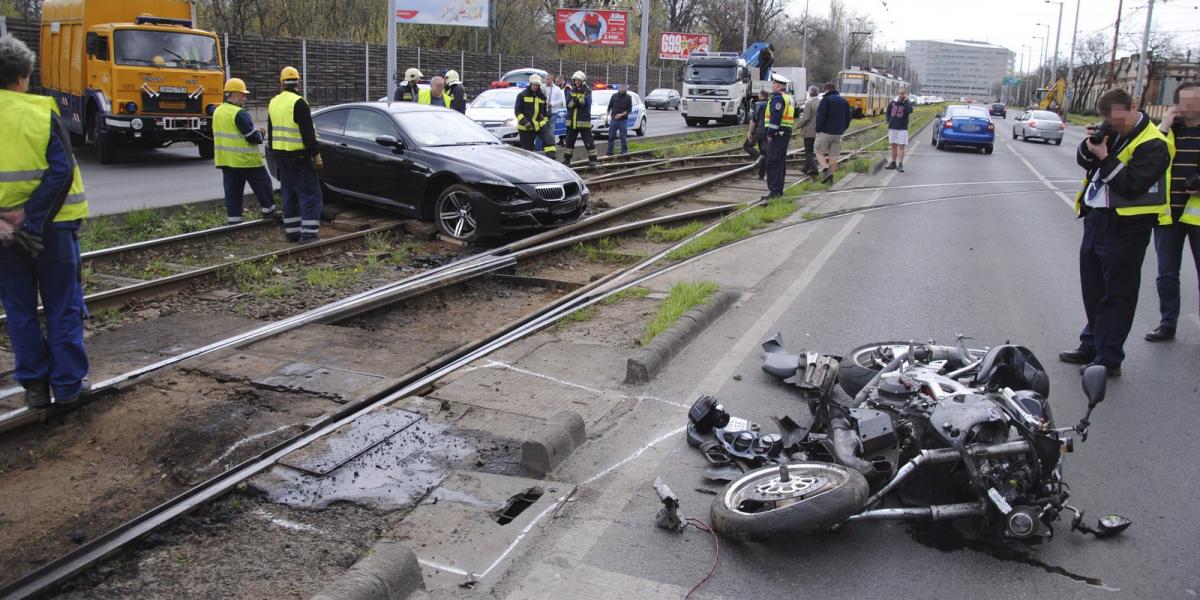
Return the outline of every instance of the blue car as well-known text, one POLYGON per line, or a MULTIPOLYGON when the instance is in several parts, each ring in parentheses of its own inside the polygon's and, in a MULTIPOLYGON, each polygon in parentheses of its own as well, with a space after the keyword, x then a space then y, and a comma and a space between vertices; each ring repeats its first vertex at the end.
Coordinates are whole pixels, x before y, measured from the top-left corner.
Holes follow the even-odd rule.
POLYGON ((939 151, 950 145, 974 147, 986 154, 991 154, 994 148, 995 128, 988 111, 985 107, 976 105, 949 105, 944 113, 937 116, 933 127, 932 142, 939 151))

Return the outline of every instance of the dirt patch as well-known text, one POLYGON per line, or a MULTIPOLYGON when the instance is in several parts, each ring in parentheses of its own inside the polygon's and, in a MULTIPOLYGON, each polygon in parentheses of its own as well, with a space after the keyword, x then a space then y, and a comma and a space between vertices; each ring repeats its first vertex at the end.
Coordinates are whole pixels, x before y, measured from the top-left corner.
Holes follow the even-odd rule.
POLYGON ((639 341, 645 332, 645 325, 653 317, 661 301, 648 298, 624 298, 612 304, 597 304, 594 313, 588 319, 580 321, 562 321, 552 330, 561 341, 599 343, 619 348, 632 350, 640 347, 639 341))
POLYGON ((296 432, 293 426, 324 413, 333 403, 316 398, 255 389, 239 383, 220 383, 199 375, 173 374, 143 384, 33 428, 0 442, 0 537, 7 542, 0 548, 0 571, 9 581, 148 509, 272 443, 296 432))

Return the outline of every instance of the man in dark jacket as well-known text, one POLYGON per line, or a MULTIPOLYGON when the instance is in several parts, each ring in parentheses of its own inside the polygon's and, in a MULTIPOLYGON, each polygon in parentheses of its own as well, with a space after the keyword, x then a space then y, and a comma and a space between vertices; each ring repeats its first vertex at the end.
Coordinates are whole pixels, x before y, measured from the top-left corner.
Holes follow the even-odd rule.
POLYGON ((751 120, 747 134, 747 139, 742 148, 754 159, 758 160, 758 178, 761 180, 765 178, 767 166, 766 162, 767 146, 767 125, 766 112, 769 95, 766 90, 761 90, 758 95, 758 100, 755 102, 751 120))
POLYGON ((543 145, 543 152, 552 159, 556 159, 556 147, 548 100, 542 89, 542 78, 535 74, 530 76, 528 86, 517 95, 514 107, 521 147, 526 150, 533 151, 535 147, 535 140, 541 138, 543 145))
POLYGON ((576 71, 573 76, 571 85, 565 89, 565 104, 567 111, 566 121, 567 131, 565 144, 564 163, 570 166, 577 137, 581 138, 588 154, 588 163, 590 167, 596 164, 597 158, 592 131, 591 115, 592 97, 590 88, 586 83, 586 74, 581 71, 576 71))
POLYGON ((618 135, 621 140, 621 154, 628 154, 628 119, 633 107, 632 98, 627 91, 627 84, 618 84, 618 93, 612 94, 607 107, 607 115, 609 119, 607 154, 612 155, 614 151, 614 143, 618 135))
POLYGON ((408 68, 405 74, 405 79, 403 84, 397 87, 392 101, 403 102, 418 102, 420 90, 419 86, 419 82, 423 75, 417 68, 408 68))
POLYGON ((760 80, 766 81, 770 79, 774 56, 774 46, 770 44, 760 52, 758 59, 760 80))
POLYGON ((1131 328, 1137 304, 1143 259, 1154 227, 1172 223, 1168 195, 1172 150, 1164 134, 1155 127, 1146 114, 1138 110, 1130 94, 1123 89, 1113 89, 1101 95, 1096 106, 1104 119, 1103 141, 1095 143, 1090 139, 1093 129, 1080 145, 1077 154, 1077 162, 1087 173, 1083 188, 1076 196, 1076 210, 1084 220, 1080 256, 1080 272, 1083 301, 1087 321, 1076 350, 1059 353, 1060 360, 1084 365, 1081 371, 1094 364, 1105 367, 1109 377, 1119 377, 1124 356, 1123 345, 1131 328))
POLYGON ((450 108, 458 112, 465 114, 467 106, 466 96, 463 84, 460 76, 456 70, 448 70, 445 78, 446 92, 451 98, 450 108))
POLYGON ((816 117, 816 135, 814 147, 818 163, 821 168, 819 180, 823 183, 832 183, 841 154, 841 138, 851 123, 851 112, 848 103, 838 92, 833 82, 824 85, 825 93, 818 107, 816 117))

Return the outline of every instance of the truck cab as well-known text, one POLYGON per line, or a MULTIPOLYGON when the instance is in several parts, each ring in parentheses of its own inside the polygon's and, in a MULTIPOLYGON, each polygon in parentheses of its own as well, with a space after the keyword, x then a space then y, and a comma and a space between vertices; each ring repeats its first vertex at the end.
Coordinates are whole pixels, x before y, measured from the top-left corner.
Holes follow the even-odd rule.
POLYGON ((45 0, 41 32, 41 73, 43 92, 55 98, 70 132, 79 140, 94 144, 101 163, 110 164, 130 148, 157 148, 180 142, 196 143, 201 158, 213 157, 211 111, 222 102, 224 72, 219 43, 215 34, 192 28, 191 3, 183 0, 45 0))
POLYGON ((756 68, 758 51, 767 44, 755 43, 744 55, 733 52, 692 52, 682 70, 682 83, 680 110, 689 126, 703 125, 712 120, 727 124, 748 124, 755 96, 760 90, 770 90, 769 82, 759 79, 760 71, 756 68))

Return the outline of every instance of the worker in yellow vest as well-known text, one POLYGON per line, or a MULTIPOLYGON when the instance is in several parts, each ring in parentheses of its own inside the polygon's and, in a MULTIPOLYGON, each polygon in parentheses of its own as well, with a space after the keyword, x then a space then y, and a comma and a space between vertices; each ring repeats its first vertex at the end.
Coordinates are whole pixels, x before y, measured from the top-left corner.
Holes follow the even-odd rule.
POLYGON ((320 217, 322 208, 322 195, 318 173, 323 167, 309 105, 299 93, 300 73, 290 66, 281 69, 281 92, 271 100, 268 109, 268 132, 269 148, 275 160, 281 187, 285 240, 289 242, 310 243, 319 240, 320 217))
POLYGON ((418 95, 418 104, 443 106, 450 109, 452 99, 445 89, 445 79, 440 76, 434 76, 430 81, 430 87, 427 89, 420 89, 418 95))
POLYGON ((222 171, 228 224, 237 224, 243 222, 243 204, 245 185, 249 184, 259 203, 262 217, 281 217, 275 206, 271 179, 265 167, 259 148, 264 140, 263 132, 255 129, 252 117, 244 108, 249 92, 243 80, 238 78, 230 78, 224 86, 225 101, 213 112, 214 157, 215 166, 222 171))
POLYGON ((36 56, 25 44, 11 36, 0 37, 0 128, 5 140, 0 157, 0 295, 7 318, 7 327, 15 357, 14 379, 24 387, 26 404, 32 408, 76 405, 87 391, 88 358, 83 343, 85 308, 83 297, 78 229, 88 210, 82 179, 73 156, 68 134, 52 98, 27 94, 36 56), (44 332, 38 315, 39 296, 44 309, 46 328, 44 332))

